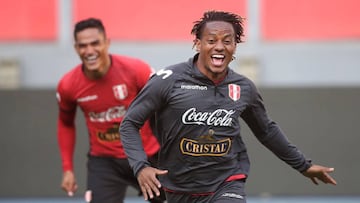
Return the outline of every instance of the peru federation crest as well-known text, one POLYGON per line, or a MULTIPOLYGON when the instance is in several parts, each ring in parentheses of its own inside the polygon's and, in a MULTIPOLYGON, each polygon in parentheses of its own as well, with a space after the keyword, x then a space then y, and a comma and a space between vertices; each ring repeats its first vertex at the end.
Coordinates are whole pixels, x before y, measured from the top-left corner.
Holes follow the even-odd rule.
POLYGON ((241 89, 239 85, 233 84, 229 84, 228 87, 229 97, 234 101, 236 101, 240 99, 240 97, 241 89))
POLYGON ((119 85, 113 86, 113 92, 116 99, 121 100, 125 99, 128 95, 128 91, 126 86, 125 84, 121 84, 119 85))

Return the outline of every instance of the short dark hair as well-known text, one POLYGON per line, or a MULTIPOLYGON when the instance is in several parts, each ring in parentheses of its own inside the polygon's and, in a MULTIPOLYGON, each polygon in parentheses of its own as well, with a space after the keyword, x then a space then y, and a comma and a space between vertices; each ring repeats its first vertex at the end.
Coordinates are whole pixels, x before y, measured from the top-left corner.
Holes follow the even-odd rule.
POLYGON ((195 37, 194 44, 196 40, 197 39, 201 39, 202 32, 206 23, 208 22, 217 21, 222 21, 230 23, 233 27, 236 35, 235 34, 235 39, 236 43, 238 43, 242 42, 242 38, 240 37, 244 36, 244 31, 243 24, 244 18, 236 14, 228 12, 222 11, 217 11, 211 10, 213 11, 208 11, 204 13, 202 18, 199 20, 194 22, 194 25, 191 31, 191 34, 196 36, 195 37))
POLYGON ((90 28, 96 28, 106 36, 105 28, 101 20, 96 18, 89 18, 82 20, 78 22, 75 24, 74 33, 74 39, 76 39, 76 37, 77 33, 85 29, 90 28))

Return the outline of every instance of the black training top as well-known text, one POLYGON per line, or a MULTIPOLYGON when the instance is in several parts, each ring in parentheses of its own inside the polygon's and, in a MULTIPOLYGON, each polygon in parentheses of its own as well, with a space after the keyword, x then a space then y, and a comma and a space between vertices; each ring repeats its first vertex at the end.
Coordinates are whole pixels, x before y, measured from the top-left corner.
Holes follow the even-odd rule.
POLYGON ((217 85, 200 73, 194 63, 198 55, 186 62, 174 65, 159 71, 152 77, 129 108, 120 128, 121 139, 135 175, 145 166, 149 165, 146 156, 141 147, 141 141, 138 130, 147 118, 153 116, 155 133, 159 140, 161 147, 159 159, 159 168, 168 170, 169 174, 158 177, 165 188, 175 191, 197 193, 215 191, 218 186, 230 177, 242 174, 247 175, 249 170, 249 162, 246 148, 240 135, 240 117, 245 121, 259 141, 269 149, 278 157, 297 170, 301 172, 309 168, 311 164, 297 148, 290 143, 276 123, 269 118, 266 112, 261 96, 252 81, 230 69, 225 79, 217 85))

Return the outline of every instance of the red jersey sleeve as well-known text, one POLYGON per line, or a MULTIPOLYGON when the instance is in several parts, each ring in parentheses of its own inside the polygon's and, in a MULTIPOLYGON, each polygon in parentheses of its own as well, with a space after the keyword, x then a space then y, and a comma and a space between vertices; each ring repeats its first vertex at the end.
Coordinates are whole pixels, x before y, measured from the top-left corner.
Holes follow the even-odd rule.
POLYGON ((75 125, 76 105, 76 101, 72 101, 69 95, 69 89, 66 88, 66 80, 61 80, 58 85, 56 94, 58 105, 58 112, 57 131, 57 135, 61 158, 63 171, 73 170, 73 157, 75 145, 75 134, 76 130, 75 125))
POLYGON ((144 62, 139 60, 138 63, 136 70, 135 68, 136 72, 137 82, 139 90, 141 90, 145 85, 149 79, 150 77, 154 72, 154 71, 148 64, 144 62))

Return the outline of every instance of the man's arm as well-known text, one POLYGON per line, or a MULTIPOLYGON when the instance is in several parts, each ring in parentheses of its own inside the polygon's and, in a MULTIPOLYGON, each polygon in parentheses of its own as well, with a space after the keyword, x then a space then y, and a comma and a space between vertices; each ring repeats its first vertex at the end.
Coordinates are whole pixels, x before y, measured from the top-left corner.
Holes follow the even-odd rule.
POLYGON ((139 171, 145 167, 151 166, 147 159, 147 156, 144 151, 142 141, 140 137, 139 130, 150 117, 159 109, 166 105, 165 96, 164 95, 168 94, 171 90, 174 80, 168 76, 172 75, 172 71, 167 71, 161 70, 154 74, 142 90, 132 102, 127 111, 121 123, 119 130, 120 134, 120 138, 129 161, 129 163, 133 170, 136 177, 139 171), (167 77, 163 77, 165 73, 167 77))
POLYGON ((278 157, 292 167, 300 172, 306 171, 311 165, 311 161, 306 158, 303 153, 300 152, 295 145, 291 144, 276 122, 272 121, 268 115, 266 110, 262 98, 254 84, 249 80, 250 95, 248 108, 245 110, 241 116, 247 124, 254 134, 258 140, 278 157))
POLYGON ((58 143, 62 162, 63 176, 61 185, 62 189, 66 191, 69 196, 73 196, 73 194, 77 189, 77 185, 75 177, 73 170, 73 156, 75 145, 75 134, 76 130, 75 125, 75 112, 71 111, 72 112, 67 112, 60 109, 59 108, 58 125, 58 143))
POLYGON ((290 143, 288 139, 277 124, 269 118, 266 112, 262 99, 255 86, 252 85, 253 89, 252 92, 253 92, 251 101, 248 109, 244 113, 242 117, 256 136, 259 141, 270 150, 279 158, 295 169, 300 172, 305 176, 310 178, 315 184, 318 184, 317 179, 325 183, 336 184, 336 181, 328 174, 335 169, 313 164, 312 165, 311 160, 307 159, 303 153, 294 145, 290 143))
POLYGON ((73 156, 75 145, 75 130, 76 132, 75 123, 75 113, 73 112, 67 112, 63 110, 59 109, 58 122, 58 127, 57 131, 58 143, 60 151, 60 153, 62 161, 62 165, 63 171, 72 171, 73 169, 73 156))
POLYGON ((159 189, 161 186, 157 178, 158 175, 164 175, 169 171, 165 170, 161 170, 151 167, 142 146, 142 142, 140 137, 139 130, 147 119, 154 114, 157 110, 165 105, 163 94, 166 95, 168 90, 171 89, 171 84, 164 82, 167 77, 162 77, 162 71, 159 72, 149 81, 131 104, 122 122, 119 130, 121 140, 129 161, 130 166, 131 166, 138 181, 145 200, 151 199, 152 197, 160 195, 159 189))

